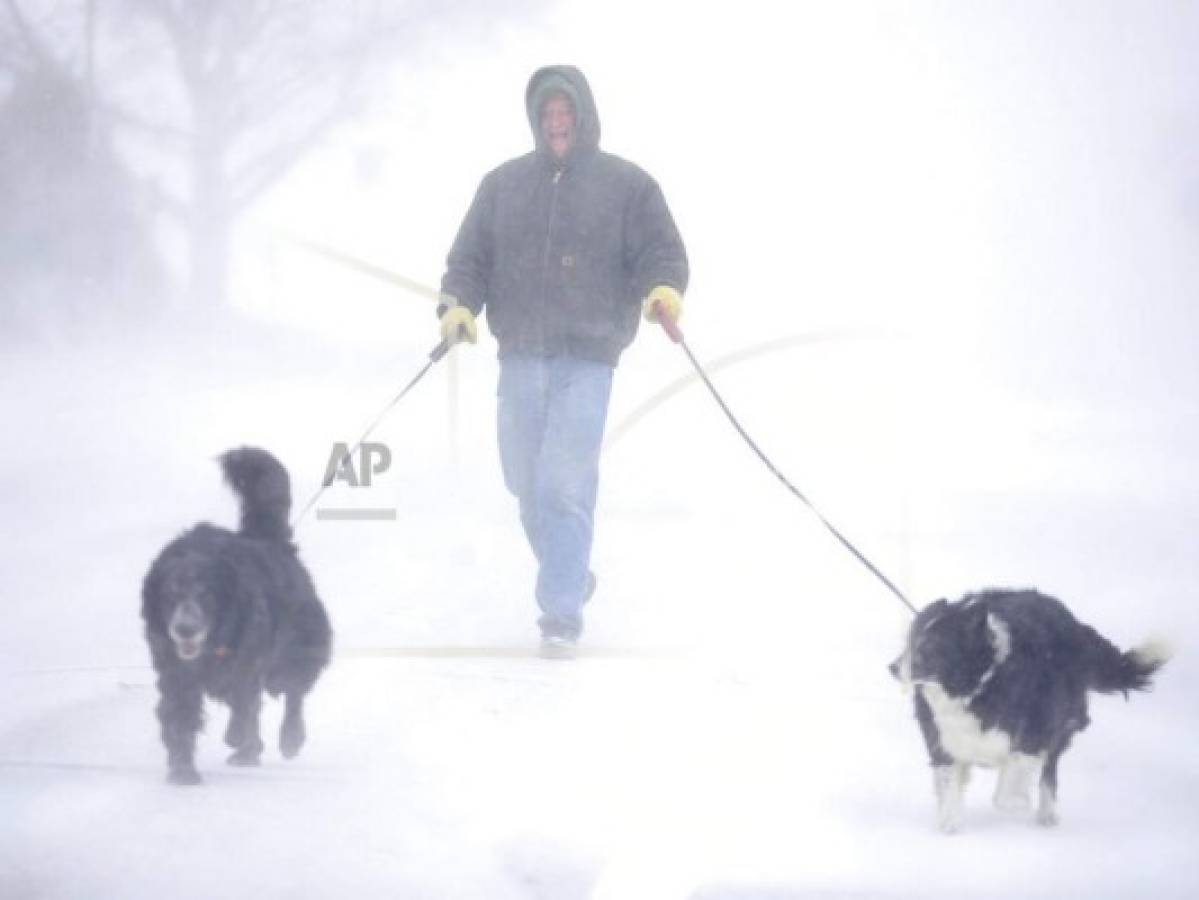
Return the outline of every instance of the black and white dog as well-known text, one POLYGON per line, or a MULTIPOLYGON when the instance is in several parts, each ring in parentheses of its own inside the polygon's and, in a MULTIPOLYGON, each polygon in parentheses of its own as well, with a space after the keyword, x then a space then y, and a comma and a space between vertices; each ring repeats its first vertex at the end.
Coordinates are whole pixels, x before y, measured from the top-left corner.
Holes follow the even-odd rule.
POLYGON ((224 741, 235 750, 227 761, 234 765, 257 765, 264 747, 258 726, 263 692, 285 696, 285 712, 278 742, 283 756, 293 758, 304 743, 303 701, 331 657, 331 629, 327 614, 290 538, 290 480, 284 467, 264 449, 245 447, 228 451, 219 458, 225 479, 241 500, 241 520, 238 532, 206 524, 197 525, 166 546, 151 566, 142 587, 142 617, 160 692, 157 714, 168 756, 168 781, 177 784, 198 784, 201 780, 194 763, 195 739, 203 724, 203 695, 229 703, 231 713, 224 741))
POLYGON ((1088 726, 1087 691, 1107 693, 1149 689, 1151 677, 1169 657, 1168 648, 1153 641, 1123 653, 1094 629, 1078 621, 1060 601, 1035 591, 992 590, 968 595, 954 604, 942 599, 921 610, 911 626, 905 650, 890 668, 893 675, 914 689, 915 713, 933 765, 940 829, 954 833, 961 825, 963 793, 972 764, 999 769, 994 801, 1000 810, 1030 810, 1030 785, 1039 776, 1038 823, 1057 824, 1058 763, 1074 735, 1088 726))

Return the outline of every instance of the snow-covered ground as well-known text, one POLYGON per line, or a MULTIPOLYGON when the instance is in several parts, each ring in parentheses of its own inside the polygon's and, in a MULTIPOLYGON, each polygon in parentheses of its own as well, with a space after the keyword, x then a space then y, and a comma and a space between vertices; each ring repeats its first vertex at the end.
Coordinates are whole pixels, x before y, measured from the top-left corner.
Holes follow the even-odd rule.
MULTIPOLYGON (((0 633, 0 897, 40 899, 165 897, 666 898, 785 900, 802 897, 1191 897, 1199 890, 1196 668, 1196 494, 1168 479, 1176 446, 1140 443, 1149 429, 1115 436, 1091 416, 1042 432, 1025 459, 1053 459, 1056 472, 1109 471, 1107 492, 1034 474, 1017 488, 993 456, 972 490, 959 471, 949 487, 926 472, 896 483, 896 459, 918 459, 924 438, 870 407, 866 392, 829 411, 806 401, 802 386, 815 374, 851 393, 839 368, 859 367, 864 381, 881 380, 852 347, 727 371, 719 379, 738 411, 790 476, 920 602, 985 584, 1038 584, 1124 646, 1159 631, 1181 647, 1151 695, 1093 701, 1093 725, 1063 762, 1060 827, 1050 831, 991 809, 989 774, 975 778, 962 834, 948 838, 935 831, 929 772, 907 702, 884 670, 900 644, 906 614, 750 456, 700 389, 688 389, 633 427, 607 454, 586 656, 565 664, 535 659, 530 565, 494 461, 490 347, 460 354, 461 432, 455 445, 446 437, 444 363, 386 419, 376 435, 394 454, 365 505, 395 505, 396 523, 303 521, 297 537, 337 626, 337 657, 311 698, 308 747, 293 763, 270 750, 257 771, 226 768, 220 740, 225 710, 213 706, 198 758, 207 784, 193 790, 168 787, 153 712, 155 693, 137 618, 140 577, 160 544, 197 518, 231 523, 234 509, 211 457, 243 441, 269 446, 292 468, 297 500, 317 485, 333 440, 350 440, 421 362, 420 352, 341 348, 255 328, 220 341, 135 335, 89 348, 20 354, 4 363, 6 441, 0 478, 5 624, 0 633), (1153 478, 1129 484, 1137 459, 1159 460, 1153 478), (847 422, 846 408, 875 424, 847 422)), ((681 355, 650 331, 621 370, 613 422, 686 370, 681 355)), ((340 484, 330 503, 363 503, 340 484)), ((279 707, 268 703, 267 731, 277 727, 279 707)))

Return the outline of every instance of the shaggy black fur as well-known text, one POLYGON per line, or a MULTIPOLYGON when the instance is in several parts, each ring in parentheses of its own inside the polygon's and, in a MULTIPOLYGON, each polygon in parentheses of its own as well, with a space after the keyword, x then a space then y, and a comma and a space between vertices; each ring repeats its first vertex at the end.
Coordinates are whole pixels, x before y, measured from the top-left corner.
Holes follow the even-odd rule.
POLYGON ((912 624, 904 654, 891 666, 892 674, 915 687, 915 712, 936 774, 943 829, 952 830, 958 825, 960 796, 971 763, 998 767, 1002 771, 996 805, 1017 808, 1025 806, 1028 776, 1040 774, 1039 820, 1044 824, 1056 823, 1057 766, 1073 737, 1089 725, 1087 693, 1092 690, 1107 693, 1149 689, 1152 676, 1168 658, 1164 648, 1148 645, 1123 653, 1091 627, 1078 621, 1060 601, 1035 591, 992 590, 968 595, 954 604, 942 599, 922 610, 912 624), (1013 770, 1023 766, 1027 777, 1013 770))
POLYGON ((328 617, 293 543, 287 519, 290 507, 290 480, 284 467, 265 450, 243 446, 219 457, 225 479, 241 500, 241 524, 237 532, 206 524, 197 525, 166 546, 151 566, 142 587, 142 616, 160 693, 157 714, 168 756, 168 781, 177 784, 197 784, 202 781, 194 763, 195 739, 203 725, 203 694, 227 703, 232 709, 224 741, 235 750, 227 762, 236 765, 257 765, 264 747, 258 727, 263 691, 285 697, 285 712, 278 743, 284 757, 295 757, 304 742, 303 700, 330 659, 332 637, 328 617))

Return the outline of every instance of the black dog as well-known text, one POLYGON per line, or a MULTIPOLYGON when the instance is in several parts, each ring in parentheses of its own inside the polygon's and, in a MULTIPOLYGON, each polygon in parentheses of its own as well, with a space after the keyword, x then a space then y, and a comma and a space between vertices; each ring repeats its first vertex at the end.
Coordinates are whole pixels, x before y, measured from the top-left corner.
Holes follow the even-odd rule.
POLYGON ((915 711, 934 769, 939 822, 942 831, 953 832, 960 826, 963 792, 972 764, 1000 769, 994 804, 1001 809, 1030 809, 1029 787, 1039 773, 1040 785, 1037 821, 1045 825, 1057 824, 1056 799, 1059 761, 1074 736, 1088 725, 1087 690, 1109 693, 1149 689, 1151 677, 1170 655, 1163 646, 1150 643, 1124 653, 1090 627, 1078 621, 1060 601, 1034 591, 993 590, 969 595, 954 604, 942 599, 922 610, 912 624, 904 653, 890 666, 892 674, 915 689, 915 711))
POLYGON ((304 742, 303 700, 331 657, 331 631, 327 614, 291 541, 289 476, 283 466, 266 451, 248 447, 228 451, 219 458, 226 481, 241 500, 241 523, 237 532, 202 523, 170 543, 152 564, 142 588, 142 616, 160 693, 157 714, 168 755, 169 781, 175 784, 197 784, 202 780, 194 765, 195 738, 203 725, 203 694, 228 703, 231 713, 224 741, 235 750, 227 762, 244 766, 257 765, 264 746, 258 728, 263 691, 285 696, 285 712, 279 738, 280 751, 287 759, 296 756, 304 742))

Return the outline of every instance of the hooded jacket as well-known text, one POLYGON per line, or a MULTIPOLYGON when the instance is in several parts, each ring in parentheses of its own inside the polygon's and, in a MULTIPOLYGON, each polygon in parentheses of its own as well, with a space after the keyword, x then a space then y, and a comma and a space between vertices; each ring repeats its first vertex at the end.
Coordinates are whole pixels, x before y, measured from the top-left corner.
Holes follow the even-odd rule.
POLYGON ((688 281, 688 264, 684 246, 661 191, 654 179, 636 165, 599 149, 600 123, 591 90, 581 71, 568 65, 540 68, 529 81, 524 100, 535 143, 535 151, 502 164, 483 178, 448 256, 441 289, 477 315, 486 308, 488 326, 498 341, 499 354, 568 355, 614 365, 637 332, 642 299, 657 285, 669 285, 683 293, 688 281), (540 132, 540 104, 555 89, 568 94, 576 110, 575 143, 564 160, 557 160, 546 146, 540 132))

